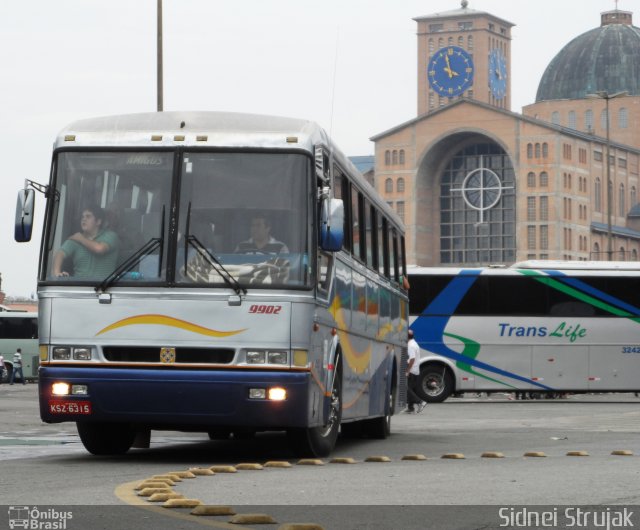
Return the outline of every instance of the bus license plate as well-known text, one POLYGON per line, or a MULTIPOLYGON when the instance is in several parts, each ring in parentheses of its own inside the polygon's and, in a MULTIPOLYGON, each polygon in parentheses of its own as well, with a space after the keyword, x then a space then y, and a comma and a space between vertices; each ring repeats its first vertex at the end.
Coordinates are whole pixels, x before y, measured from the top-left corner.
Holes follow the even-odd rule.
POLYGON ((52 414, 68 414, 91 415, 91 401, 71 401, 49 400, 49 412, 52 414))

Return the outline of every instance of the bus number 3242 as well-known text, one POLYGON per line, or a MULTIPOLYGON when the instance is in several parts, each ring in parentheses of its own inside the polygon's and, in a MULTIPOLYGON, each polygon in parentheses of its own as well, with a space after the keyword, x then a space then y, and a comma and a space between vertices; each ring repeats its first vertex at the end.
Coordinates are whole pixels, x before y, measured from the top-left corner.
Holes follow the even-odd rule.
POLYGON ((264 314, 279 314, 283 306, 277 305, 260 305, 254 304, 249 307, 249 313, 264 314))

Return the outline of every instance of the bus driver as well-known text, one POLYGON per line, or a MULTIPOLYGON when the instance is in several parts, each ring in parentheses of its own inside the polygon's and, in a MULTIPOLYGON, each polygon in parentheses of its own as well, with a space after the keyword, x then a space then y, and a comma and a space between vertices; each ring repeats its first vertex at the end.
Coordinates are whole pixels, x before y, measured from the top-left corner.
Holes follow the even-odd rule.
POLYGON ((252 218, 250 229, 250 238, 238 244, 235 250, 236 253, 255 254, 288 254, 289 250, 285 244, 275 239, 271 234, 271 224, 265 215, 257 215, 252 218))

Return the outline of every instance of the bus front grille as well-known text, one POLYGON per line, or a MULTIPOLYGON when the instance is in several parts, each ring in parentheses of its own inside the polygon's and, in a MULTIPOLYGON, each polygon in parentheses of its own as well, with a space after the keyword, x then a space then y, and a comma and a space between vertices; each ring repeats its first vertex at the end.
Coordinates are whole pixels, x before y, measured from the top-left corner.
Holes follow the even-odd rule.
MULTIPOLYGON (((188 363, 209 364, 228 364, 232 362, 235 354, 234 349, 206 348, 179 347, 175 349, 175 359, 169 362, 172 364, 188 363)), ((161 348, 157 347, 139 347, 117 346, 108 346, 103 348, 103 353, 106 359, 111 362, 144 363, 155 363, 164 364, 161 358, 161 348)))

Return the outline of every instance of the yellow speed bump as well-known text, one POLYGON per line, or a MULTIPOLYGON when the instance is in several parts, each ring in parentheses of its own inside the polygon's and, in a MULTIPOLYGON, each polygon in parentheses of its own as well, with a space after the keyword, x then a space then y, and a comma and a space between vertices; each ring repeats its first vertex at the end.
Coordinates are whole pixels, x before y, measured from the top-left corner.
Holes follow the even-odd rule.
POLYGON ((464 454, 460 453, 446 453, 448 454, 444 454, 440 457, 443 459, 465 459, 465 458, 464 454))
POLYGON ((351 457, 337 457, 330 460, 330 463, 343 464, 355 464, 356 460, 351 457))
POLYGON ((197 476, 210 476, 215 474, 215 472, 208 468, 190 468, 190 472, 197 476))
POLYGON ((324 530, 324 528, 318 524, 312 523, 286 523, 279 526, 277 530, 324 530))
POLYGON ((160 493, 171 492, 172 490, 167 486, 163 488, 145 488, 139 491, 137 495, 144 497, 149 497, 154 494, 156 493, 160 493))
POLYGON ((260 464, 256 463, 240 463, 234 467, 238 470, 262 470, 263 468, 264 467, 260 464))
POLYGON ((228 521, 233 524, 274 524, 278 522, 275 519, 269 515, 265 514, 237 514, 228 521))
POLYGON ((236 515, 236 513, 232 507, 224 505, 198 505, 191 511, 191 515, 206 516, 221 516, 236 515))
POLYGON ((166 508, 194 508, 203 503, 198 499, 174 498, 176 499, 170 499, 161 505, 166 508))
POLYGON ((580 451, 571 451, 567 452, 567 456, 583 456, 581 457, 589 456, 589 454, 587 451, 583 451, 579 450, 580 451))
POLYGON ((264 464, 265 468, 269 467, 276 468, 288 468, 293 467, 291 463, 287 461, 269 461, 264 464))
POLYGON ((183 494, 178 493, 174 492, 163 492, 159 493, 156 493, 150 496, 147 500, 150 502, 164 502, 170 499, 181 499, 185 498, 183 494))
POLYGON ((215 473, 236 473, 237 471, 236 467, 228 465, 214 465, 209 467, 209 469, 215 473))
POLYGON ((504 454, 500 452, 485 452, 480 456, 483 458, 504 458, 504 454))
POLYGON ((301 459, 296 463, 299 465, 311 465, 320 466, 325 465, 323 461, 319 459, 301 459))
POLYGON ((540 452, 532 451, 533 452, 528 452, 524 453, 524 456, 527 457, 542 457, 542 458, 547 456, 544 452, 540 452))
POLYGON ((620 456, 633 456, 633 452, 630 450, 615 450, 613 451, 612 451, 611 455, 620 456))
POLYGON ((137 491, 142 490, 146 488, 168 488, 176 484, 174 483, 169 483, 161 481, 143 481, 134 488, 137 491))
POLYGON ((373 462, 378 463, 391 462, 390 458, 386 456, 370 456, 365 459, 365 462, 373 462))
POLYGON ((195 476, 191 471, 174 471, 176 472, 171 472, 169 473, 177 476, 182 479, 187 479, 196 478, 196 474, 195 476))
POLYGON ((162 474, 158 475, 155 475, 148 480, 155 480, 166 479, 170 480, 174 482, 181 482, 182 480, 181 478, 176 475, 170 474, 162 474))
POLYGON ((401 459, 401 460, 412 461, 422 461, 427 460, 426 456, 422 454, 413 454, 411 455, 404 455, 401 459))

